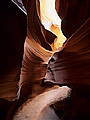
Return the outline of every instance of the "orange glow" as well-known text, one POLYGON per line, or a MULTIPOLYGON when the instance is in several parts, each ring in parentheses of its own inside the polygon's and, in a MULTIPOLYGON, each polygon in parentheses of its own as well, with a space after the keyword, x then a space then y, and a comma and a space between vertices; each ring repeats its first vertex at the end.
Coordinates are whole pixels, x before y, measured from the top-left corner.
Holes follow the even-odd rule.
POLYGON ((55 42, 51 44, 51 46, 53 51, 57 50, 60 46, 61 48, 64 42, 65 42, 66 38, 63 34, 61 30, 61 20, 57 13, 55 9, 55 0, 40 0, 40 13, 41 17, 40 15, 41 21, 41 23, 44 25, 45 29, 49 30, 50 31, 58 37, 53 41, 55 42))

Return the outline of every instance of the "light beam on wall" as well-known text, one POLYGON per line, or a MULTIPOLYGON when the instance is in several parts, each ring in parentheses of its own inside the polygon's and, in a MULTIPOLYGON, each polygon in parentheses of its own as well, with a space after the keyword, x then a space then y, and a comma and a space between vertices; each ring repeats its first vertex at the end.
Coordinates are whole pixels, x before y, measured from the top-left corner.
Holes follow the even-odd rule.
POLYGON ((61 20, 57 13, 56 9, 55 8, 55 0, 40 0, 40 15, 41 23, 44 25, 45 29, 49 30, 50 31, 58 37, 53 41, 55 42, 51 44, 52 50, 54 51, 58 49, 60 46, 61 48, 64 42, 65 42, 66 38, 63 34, 61 28, 61 20))

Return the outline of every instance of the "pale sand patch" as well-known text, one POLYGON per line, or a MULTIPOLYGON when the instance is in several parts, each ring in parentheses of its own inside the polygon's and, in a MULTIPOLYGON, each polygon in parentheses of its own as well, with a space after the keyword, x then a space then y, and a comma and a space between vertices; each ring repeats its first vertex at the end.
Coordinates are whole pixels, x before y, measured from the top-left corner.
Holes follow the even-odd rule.
MULTIPOLYGON (((53 103, 57 101, 62 100, 67 97, 69 92, 70 92, 71 89, 67 87, 64 86, 64 87, 53 88, 53 89, 43 93, 37 96, 31 100, 27 100, 29 101, 27 102, 20 108, 19 109, 16 113, 16 114, 13 119, 14 120, 41 120, 42 116, 43 118, 42 114, 44 109, 45 109, 47 110, 45 111, 50 111, 45 113, 47 113, 51 114, 50 113, 51 110, 52 114, 52 116, 53 114, 56 119, 57 120, 58 120, 56 116, 55 115, 54 111, 53 110, 49 108, 50 109, 47 109, 45 108, 47 107, 53 103)), ((48 118, 48 120, 52 120, 50 119, 48 118)), ((44 114, 43 114, 44 116, 46 115, 44 114)), ((51 116, 50 118, 52 118, 51 116)))

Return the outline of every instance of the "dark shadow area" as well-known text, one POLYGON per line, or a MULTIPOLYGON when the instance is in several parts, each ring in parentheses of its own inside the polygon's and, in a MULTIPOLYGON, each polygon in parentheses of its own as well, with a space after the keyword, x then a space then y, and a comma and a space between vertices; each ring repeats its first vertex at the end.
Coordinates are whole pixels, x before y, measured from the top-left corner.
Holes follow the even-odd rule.
POLYGON ((12 100, 16 95, 17 85, 17 81, 18 83, 20 73, 20 69, 22 62, 23 53, 24 47, 24 43, 26 35, 27 23, 27 18, 25 14, 13 3, 12 4, 11 0, 2 0, 0 3, 0 120, 3 120, 8 111, 9 107, 11 106, 11 102, 8 101, 7 99, 8 99, 12 100), (8 87, 9 86, 11 87, 8 87))

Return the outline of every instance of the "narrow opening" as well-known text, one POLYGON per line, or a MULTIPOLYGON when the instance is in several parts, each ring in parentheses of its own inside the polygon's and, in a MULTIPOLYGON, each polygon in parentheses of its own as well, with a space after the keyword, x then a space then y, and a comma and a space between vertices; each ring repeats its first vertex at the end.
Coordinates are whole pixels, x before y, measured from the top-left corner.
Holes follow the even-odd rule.
POLYGON ((56 9, 55 8, 55 4, 56 0, 40 0, 40 16, 41 22, 45 28, 46 29, 50 31, 58 37, 56 38, 55 38, 54 42, 51 44, 52 50, 55 51, 60 47, 62 47, 63 43, 65 42, 66 38, 63 34, 61 28, 61 20, 57 13, 56 9))

